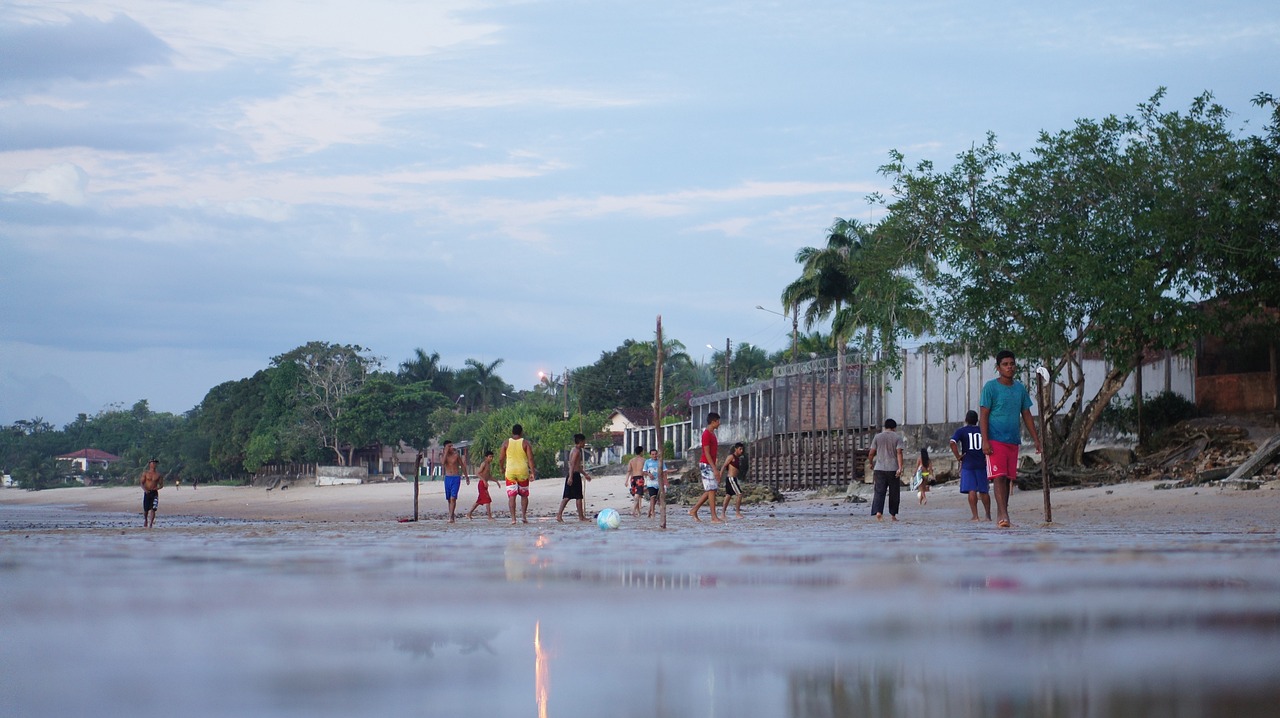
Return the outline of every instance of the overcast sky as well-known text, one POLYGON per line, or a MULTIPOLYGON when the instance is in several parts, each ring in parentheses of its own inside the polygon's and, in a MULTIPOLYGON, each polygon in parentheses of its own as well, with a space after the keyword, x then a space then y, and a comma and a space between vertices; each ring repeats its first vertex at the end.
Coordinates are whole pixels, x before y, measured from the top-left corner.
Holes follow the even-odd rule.
POLYGON ((1280 10, 1273 0, 1106 2, 803 1, 307 0, 41 2, 0 2, 0 423, 40 416, 61 426, 77 415, 147 398, 154 410, 185 412, 220 382, 251 376, 276 356, 310 340, 364 344, 393 368, 420 346, 456 368, 468 357, 506 361, 499 373, 518 389, 534 386, 537 372, 589 364, 627 338, 651 339, 656 317, 700 359, 730 338, 774 350, 788 346, 789 322, 755 307, 779 309, 779 293, 797 274, 796 249, 821 243, 834 217, 874 220, 864 196, 885 186, 877 171, 893 148, 947 167, 954 155, 993 130, 1006 150, 1026 149, 1041 129, 1065 129, 1076 118, 1128 113, 1163 85, 1175 110, 1208 89, 1249 129, 1265 119, 1247 103, 1258 91, 1280 92, 1280 10))

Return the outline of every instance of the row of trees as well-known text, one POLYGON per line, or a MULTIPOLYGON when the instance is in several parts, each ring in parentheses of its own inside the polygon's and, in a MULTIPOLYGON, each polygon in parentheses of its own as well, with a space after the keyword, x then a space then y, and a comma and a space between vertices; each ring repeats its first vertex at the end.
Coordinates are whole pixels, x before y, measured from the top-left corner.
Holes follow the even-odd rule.
POLYGON ((849 342, 888 371, 898 371, 902 340, 926 338, 937 355, 966 351, 987 357, 1006 347, 1030 363, 1049 368, 1054 382, 1050 410, 1063 416, 1053 427, 1051 462, 1079 464, 1089 434, 1109 403, 1149 352, 1192 352, 1198 338, 1240 331, 1276 333, 1274 316, 1257 308, 1280 306, 1280 107, 1274 97, 1262 93, 1253 102, 1271 113, 1263 133, 1240 137, 1228 127, 1230 113, 1205 93, 1184 112, 1163 110, 1163 89, 1131 115, 1079 121, 1070 129, 1042 134, 1027 156, 1001 151, 993 134, 942 169, 925 160, 912 165, 897 151, 880 171, 891 182, 888 196, 874 195, 869 200, 884 210, 884 219, 875 225, 840 219, 831 227, 825 246, 800 249, 801 276, 782 291, 783 306, 802 312, 807 324, 829 320, 836 348, 849 342), (1086 396, 1081 362, 1087 353, 1105 358, 1112 368, 1096 393, 1086 396))
MULTIPOLYGON (((488 449, 496 450, 514 423, 521 423, 537 448, 535 456, 540 473, 555 471, 555 454, 570 446, 573 433, 597 434, 613 409, 650 405, 654 395, 654 342, 628 340, 592 364, 570 370, 567 377, 547 377, 531 391, 517 391, 497 374, 503 359, 486 362, 468 358, 460 370, 443 365, 438 353, 418 349, 393 372, 382 370, 383 360, 359 346, 313 341, 271 359, 270 365, 247 378, 226 382, 210 389, 199 405, 183 415, 152 412, 144 400, 127 409, 114 407, 92 416, 82 415, 61 430, 40 419, 20 420, 0 433, 0 464, 27 487, 38 488, 61 482, 53 457, 89 446, 122 456, 104 479, 132 481, 150 457, 159 457, 165 467, 182 466, 182 474, 204 481, 241 478, 267 464, 293 462, 350 464, 356 449, 372 445, 425 447, 434 439, 471 440, 476 457, 488 449)), ((679 341, 666 342, 668 414, 687 414, 687 397, 721 389, 723 358, 719 352, 706 364, 691 359, 679 341)), ((768 375, 773 366, 763 350, 745 343, 737 345, 729 365, 734 382, 768 375)))

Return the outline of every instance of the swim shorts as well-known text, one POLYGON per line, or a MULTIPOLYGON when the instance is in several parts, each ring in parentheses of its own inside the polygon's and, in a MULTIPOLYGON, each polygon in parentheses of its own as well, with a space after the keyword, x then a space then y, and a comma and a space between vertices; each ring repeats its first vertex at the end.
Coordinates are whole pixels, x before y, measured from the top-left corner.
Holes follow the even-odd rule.
POLYGON ((154 491, 144 491, 143 504, 143 512, 152 511, 158 510, 158 500, 159 494, 158 489, 154 491))
POLYGON ((445 499, 457 499, 459 494, 461 482, 461 475, 445 476, 445 499))
POLYGON ((718 489, 718 483, 715 476, 714 468, 710 464, 700 463, 700 473, 704 491, 714 491, 718 489))
POLYGON ((506 482, 506 492, 509 497, 520 496, 529 496, 529 480, 518 481, 514 481, 509 478, 506 482))
POLYGON ((572 478, 566 478, 562 495, 562 499, 573 499, 575 500, 584 498, 583 489, 583 480, 581 472, 573 472, 572 478))
POLYGON ((631 476, 629 482, 629 494, 632 496, 639 496, 643 494, 645 480, 643 476, 631 476))
POLYGON ((659 487, 653 486, 648 486, 644 488, 646 493, 649 498, 656 498, 659 494, 659 487))
POLYGON ((1015 481, 1017 480, 1017 469, 1019 445, 991 440, 989 444, 992 452, 987 458, 988 462, 988 474, 990 478, 1003 476, 1015 481))
POLYGON ((962 467, 960 479, 960 493, 968 493, 972 491, 984 494, 989 493, 989 482, 985 470, 981 468, 966 468, 962 467))
POLYGON ((742 492, 737 477, 726 475, 724 483, 725 483, 725 493, 730 496, 740 495, 742 492))

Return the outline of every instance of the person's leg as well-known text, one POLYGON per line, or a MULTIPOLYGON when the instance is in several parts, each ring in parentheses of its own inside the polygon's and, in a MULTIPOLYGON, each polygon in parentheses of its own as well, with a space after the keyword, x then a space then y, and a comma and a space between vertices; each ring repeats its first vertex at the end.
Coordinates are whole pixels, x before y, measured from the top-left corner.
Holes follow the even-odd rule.
POLYGON ((996 509, 996 516, 998 524, 1002 527, 1008 527, 1010 524, 1008 510, 1008 503, 1010 488, 1010 482, 1008 477, 1002 475, 993 478, 996 509))
POLYGON ((523 523, 528 523, 527 515, 529 500, 529 495, 527 489, 521 496, 521 519, 523 523))
POLYGON ((516 503, 517 499, 516 487, 513 485, 508 488, 509 512, 511 519, 511 523, 513 524, 517 523, 516 503))
POLYGON ((576 500, 577 510, 579 520, 584 522, 588 520, 585 514, 585 499, 580 498, 576 500))
POLYGON ((708 492, 704 491, 704 492, 694 505, 690 511, 690 515, 697 521, 701 521, 698 515, 700 508, 706 503, 708 496, 708 492))
POLYGON ((967 501, 972 514, 971 521, 979 521, 979 516, 977 507, 978 503, 978 496, 979 492, 975 490, 971 490, 967 492, 967 501))
POLYGON ((567 498, 562 498, 556 517, 557 522, 563 523, 563 512, 568 503, 570 499, 566 497, 567 498))
POLYGON ((980 492, 980 499, 985 511, 985 521, 992 521, 991 508, 991 503, 989 493, 985 492, 980 492))
POLYGON ((735 497, 735 512, 738 517, 742 517, 741 507, 742 495, 743 494, 739 493, 735 497))
POLYGON ((888 483, 888 508, 891 519, 896 521, 900 506, 901 486, 901 480, 897 475, 892 475, 888 483))
POLYGON ((717 508, 716 489, 712 489, 708 492, 709 496, 709 508, 711 512, 711 521, 714 523, 719 523, 723 521, 717 514, 717 508))
POLYGON ((882 519, 887 489, 888 489, 888 477, 892 477, 892 472, 888 472, 877 470, 873 472, 874 489, 871 509, 871 514, 879 520, 882 519))

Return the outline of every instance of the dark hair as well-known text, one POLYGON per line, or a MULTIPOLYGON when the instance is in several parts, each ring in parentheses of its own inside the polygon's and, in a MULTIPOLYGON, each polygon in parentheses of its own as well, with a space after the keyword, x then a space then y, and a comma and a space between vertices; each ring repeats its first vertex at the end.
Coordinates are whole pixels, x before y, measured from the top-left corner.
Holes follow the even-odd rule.
POLYGON ((931 464, 929 456, 927 447, 920 447, 920 458, 923 468, 930 468, 931 464))
POLYGON ((720 415, 716 412, 710 412, 707 416, 707 424, 720 419, 720 415))
POLYGON ((637 445, 635 448, 635 453, 638 454, 642 453, 645 451, 645 447, 642 445, 637 445))
POLYGON ((739 448, 743 448, 745 451, 745 446, 743 442, 738 442, 734 444, 733 449, 735 450, 739 448))
POLYGON ((1016 361, 1016 355, 1012 351, 1008 350, 1003 350, 998 352, 995 359, 997 364, 998 364, 1006 358, 1015 359, 1016 361))
POLYGON ((511 432, 513 436, 522 436, 523 430, 522 426, 518 423, 513 425, 511 432))
POLYGON ((487 450, 484 454, 485 457, 489 457, 494 456, 494 452, 491 450, 487 450))
POLYGON ((887 429, 895 429, 897 426, 897 422, 891 418, 886 418, 883 425, 887 429))
POLYGON ((573 437, 574 444, 585 442, 586 438, 584 434, 580 433, 576 433, 573 437))
POLYGON ((970 425, 977 424, 979 420, 979 416, 977 411, 973 410, 968 410, 965 416, 965 422, 970 425))
POLYGON ((447 447, 453 444, 453 440, 445 440, 442 445, 447 447))

